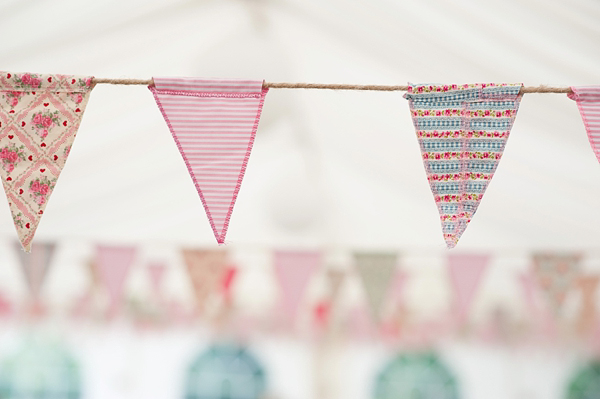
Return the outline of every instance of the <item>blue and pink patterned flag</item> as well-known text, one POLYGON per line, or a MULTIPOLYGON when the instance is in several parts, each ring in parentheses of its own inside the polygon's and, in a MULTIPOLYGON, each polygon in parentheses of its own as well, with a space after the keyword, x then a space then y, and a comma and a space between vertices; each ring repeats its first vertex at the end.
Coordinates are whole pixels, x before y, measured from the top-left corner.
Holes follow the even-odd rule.
POLYGON ((474 215, 499 163, 516 116, 521 97, 520 92, 522 84, 414 85, 410 84, 405 98, 409 100, 410 109, 420 146, 427 176, 440 215, 444 237, 448 248, 454 248, 474 215))

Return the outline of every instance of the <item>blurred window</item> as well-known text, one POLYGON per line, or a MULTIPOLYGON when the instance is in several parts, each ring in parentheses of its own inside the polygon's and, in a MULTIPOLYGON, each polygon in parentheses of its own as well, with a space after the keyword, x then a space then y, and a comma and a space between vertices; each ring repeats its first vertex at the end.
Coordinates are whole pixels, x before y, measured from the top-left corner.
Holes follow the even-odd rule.
POLYGON ((187 377, 185 399, 258 399, 263 395, 265 387, 265 380, 263 368, 259 364, 244 348, 225 346, 214 346, 196 358, 190 367, 187 377))
POLYGON ((77 399, 81 397, 81 380, 78 366, 70 355, 59 345, 46 345, 33 342, 28 342, 19 352, 3 361, 0 366, 0 398, 23 399, 77 399))
POLYGON ((400 354, 387 364, 377 377, 375 388, 375 399, 458 399, 457 387, 454 379, 449 371, 434 354, 400 354))

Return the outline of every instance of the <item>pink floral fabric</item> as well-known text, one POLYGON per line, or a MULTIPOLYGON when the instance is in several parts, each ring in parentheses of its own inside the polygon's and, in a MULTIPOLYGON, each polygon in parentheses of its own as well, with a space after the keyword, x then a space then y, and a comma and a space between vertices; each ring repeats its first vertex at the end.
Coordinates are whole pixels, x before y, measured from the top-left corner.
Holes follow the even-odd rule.
POLYGON ((65 163, 79 126, 93 85, 91 77, 0 72, 0 174, 19 239, 25 250, 29 252, 32 240, 50 196, 65 163))

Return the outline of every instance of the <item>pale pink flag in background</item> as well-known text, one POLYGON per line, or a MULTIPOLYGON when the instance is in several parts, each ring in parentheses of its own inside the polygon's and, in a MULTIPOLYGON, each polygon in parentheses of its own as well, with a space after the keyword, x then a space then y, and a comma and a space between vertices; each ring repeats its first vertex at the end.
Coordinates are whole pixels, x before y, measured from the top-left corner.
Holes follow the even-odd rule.
POLYGON ((257 129, 264 100, 268 89, 263 87, 263 82, 254 80, 205 79, 197 78, 155 78, 153 86, 149 86, 178 147, 203 204, 215 237, 220 244, 224 243, 231 215, 245 172, 257 129))
POLYGON ((109 315, 115 315, 118 311, 122 301, 125 282, 136 255, 136 249, 132 247, 100 246, 99 244, 96 251, 96 265, 99 278, 103 283, 106 288, 109 295, 110 301, 109 315))
POLYGON ((319 252, 307 251, 274 251, 274 260, 275 274, 281 289, 281 300, 286 320, 289 326, 293 325, 307 286, 314 272, 320 267, 322 257, 319 252))
POLYGON ((55 244, 47 244, 37 243, 33 244, 31 253, 25 253, 21 248, 20 244, 16 242, 15 247, 18 253, 21 264, 31 296, 32 300, 34 304, 39 304, 42 286, 45 280, 50 265, 52 260, 55 248, 55 244))
POLYGON ((454 301, 454 308, 456 320, 460 325, 467 321, 468 316, 471 305, 476 293, 484 272, 488 265, 490 257, 488 255, 458 254, 448 255, 448 263, 450 275, 450 279, 455 292, 454 301))

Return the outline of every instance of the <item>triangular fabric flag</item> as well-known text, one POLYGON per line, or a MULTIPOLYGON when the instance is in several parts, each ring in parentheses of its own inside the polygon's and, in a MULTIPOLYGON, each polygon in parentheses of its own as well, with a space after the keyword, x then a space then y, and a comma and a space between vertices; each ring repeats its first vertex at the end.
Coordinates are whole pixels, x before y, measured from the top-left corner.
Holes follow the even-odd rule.
POLYGON ((600 162, 600 86, 585 86, 583 87, 571 87, 572 94, 571 92, 567 96, 576 102, 582 118, 592 148, 599 162, 600 162))
POLYGON ((0 72, 0 174, 19 239, 26 251, 30 252, 30 244, 68 156, 86 107, 89 95, 93 87, 92 77, 0 72))
POLYGON ((529 315, 535 317, 539 317, 539 311, 536 305, 535 297, 535 293, 536 283, 533 276, 529 273, 522 273, 518 275, 518 280, 521 287, 529 315))
POLYGON ((322 256, 320 252, 312 251, 274 251, 274 265, 276 278, 281 288, 283 311, 284 309, 287 321, 291 325, 294 323, 298 309, 303 298, 305 290, 314 272, 320 267, 322 260, 322 256))
POLYGON ((341 270, 337 269, 327 269, 327 277, 329 284, 330 290, 329 299, 333 307, 337 302, 338 296, 345 278, 345 272, 341 270))
POLYGON ((577 254, 557 254, 549 253, 543 254, 533 254, 533 269, 538 281, 539 286, 545 295, 553 313, 557 315, 560 311, 569 290, 574 287, 575 282, 579 276, 581 255, 577 254))
POLYGON ((213 231, 218 243, 224 244, 229 222, 252 148, 259 121, 264 100, 268 90, 261 81, 188 78, 154 78, 154 85, 149 86, 183 158, 201 199, 213 231))
POLYGON ((21 245, 15 242, 15 246, 19 256, 22 267, 33 302, 37 303, 40 299, 41 289, 49 268, 55 249, 55 244, 33 244, 33 249, 30 254, 24 253, 21 249, 21 245))
POLYGON ((227 252, 220 250, 207 250, 183 249, 182 252, 185 264, 194 290, 197 308, 198 313, 203 313, 206 302, 210 295, 218 291, 222 282, 227 265, 227 252))
POLYGON ((417 85, 409 84, 408 92, 404 97, 409 100, 411 114, 421 150, 426 173, 440 216, 444 238, 449 249, 455 247, 476 211, 497 167, 503 152, 519 107, 521 84, 497 84, 436 85, 417 85))
POLYGON ((108 292, 110 300, 110 305, 109 314, 116 314, 121 303, 126 279, 137 252, 134 247, 97 246, 96 251, 96 259, 95 264, 97 268, 98 276, 105 286, 108 292))
POLYGON ((149 275, 152 287, 153 293, 155 296, 160 297, 161 293, 161 286, 163 277, 166 270, 166 265, 161 262, 152 262, 147 265, 147 268, 149 275))
POLYGON ((384 302, 387 297, 389 288, 396 270, 397 262, 397 255, 392 253, 355 253, 354 256, 356 267, 363 284, 372 316, 377 322, 381 321, 383 306, 384 302))
POLYGON ((461 255, 448 255, 448 263, 450 275, 450 279, 455 293, 455 298, 454 309, 456 313, 456 320, 461 324, 467 320, 469 310, 484 272, 488 265, 490 257, 486 255, 470 255, 465 254, 461 255))
POLYGON ((583 332, 591 331, 590 330, 595 323, 596 317, 596 293, 600 280, 600 276, 596 275, 589 276, 583 276, 578 279, 577 284, 582 296, 580 316, 579 315, 578 328, 583 332))

